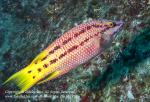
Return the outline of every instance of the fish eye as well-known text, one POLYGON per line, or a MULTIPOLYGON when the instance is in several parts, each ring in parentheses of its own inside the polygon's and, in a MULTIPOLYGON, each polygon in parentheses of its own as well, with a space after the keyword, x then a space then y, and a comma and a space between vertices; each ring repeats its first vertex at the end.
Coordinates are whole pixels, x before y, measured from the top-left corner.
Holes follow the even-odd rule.
POLYGON ((113 22, 107 22, 106 26, 107 25, 109 27, 114 27, 115 25, 115 23, 113 22))

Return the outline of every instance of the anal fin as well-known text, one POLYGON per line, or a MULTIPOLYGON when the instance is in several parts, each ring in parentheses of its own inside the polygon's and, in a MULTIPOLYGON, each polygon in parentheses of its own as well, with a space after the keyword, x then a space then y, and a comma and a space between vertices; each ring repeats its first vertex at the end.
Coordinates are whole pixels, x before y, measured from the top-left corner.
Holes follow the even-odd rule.
POLYGON ((41 81, 36 84, 41 84, 45 82, 49 81, 56 78, 69 72, 72 68, 65 68, 55 71, 48 76, 48 77, 41 81))
POLYGON ((60 77, 60 71, 56 71, 54 72, 49 75, 47 76, 49 77, 47 77, 43 80, 37 83, 38 84, 42 84, 43 83, 51 80, 58 77, 59 75, 60 77))

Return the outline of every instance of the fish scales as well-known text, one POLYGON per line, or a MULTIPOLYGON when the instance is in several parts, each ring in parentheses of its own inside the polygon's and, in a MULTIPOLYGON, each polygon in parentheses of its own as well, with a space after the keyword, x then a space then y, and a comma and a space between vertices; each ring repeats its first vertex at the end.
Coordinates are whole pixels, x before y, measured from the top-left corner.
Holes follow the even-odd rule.
MULTIPOLYGON (((65 35, 55 41, 54 43, 54 45, 56 45, 54 46, 55 47, 55 46, 60 46, 60 49, 55 50, 53 54, 49 55, 50 58, 54 58, 55 59, 55 58, 59 60, 56 61, 55 64, 60 65, 58 67, 63 69, 64 68, 67 67, 66 69, 68 68, 69 70, 70 68, 68 68, 67 64, 70 65, 71 63, 74 63, 73 67, 76 67, 78 64, 81 64, 84 63, 86 60, 88 60, 90 57, 94 56, 96 54, 99 52, 97 51, 97 53, 94 53, 92 54, 90 56, 88 55, 89 53, 86 53, 87 55, 82 56, 82 53, 87 52, 87 51, 94 52, 95 49, 93 48, 93 49, 91 49, 91 51, 90 51, 90 48, 88 49, 85 46, 87 46, 88 42, 93 41, 94 37, 96 37, 95 34, 97 34, 98 33, 99 36, 96 36, 100 38, 101 34, 100 34, 100 31, 102 31, 102 29, 99 29, 101 24, 100 22, 95 22, 93 21, 94 22, 86 23, 86 24, 81 25, 67 32, 67 33, 64 34, 65 35), (71 62, 71 61, 68 61, 68 60, 72 60, 70 58, 72 58, 72 56, 74 56, 75 55, 78 56, 74 61, 71 62), (59 57, 63 54, 65 55, 63 56, 63 58, 59 59, 59 57), (65 42, 66 40, 71 39, 69 41, 67 41, 67 43, 63 44, 63 42, 65 42), (83 42, 85 43, 82 46, 80 45, 83 42), (90 27, 90 29, 87 29, 88 27, 90 27), (65 62, 68 62, 66 65, 65 62), (98 25, 96 27, 94 25, 98 25), (78 36, 75 35, 78 34, 78 36), (77 47, 74 47, 74 46, 77 46, 77 47), (60 61, 62 64, 60 64, 60 61), (78 53, 79 51, 80 53, 78 53), (66 54, 64 54, 65 52, 66 54), (78 55, 76 53, 78 53, 78 55), (77 60, 78 58, 79 60, 77 60), (76 62, 75 64, 74 62, 76 62), (76 63, 78 63, 77 65, 76 63), (62 67, 61 65, 63 65, 62 67), (78 62, 75 61, 78 61, 78 62), (92 32, 92 34, 91 33, 92 32), (72 50, 70 51, 70 50, 72 50), (83 52, 81 53, 81 52, 83 52), (69 59, 67 60, 67 59, 69 59), (56 44, 57 43, 57 44, 56 44)), ((49 51, 49 49, 47 49, 49 51)), ((54 48, 52 49, 53 50, 54 48)), ((55 70, 55 69, 54 70, 55 70)))
POLYGON ((4 82, 4 84, 9 83, 13 81, 21 90, 18 94, 23 93, 34 85, 36 84, 40 84, 47 81, 54 79, 66 73, 80 65, 86 62, 97 55, 101 53, 107 48, 108 48, 112 41, 115 37, 116 36, 116 32, 120 29, 123 23, 121 22, 117 22, 106 20, 94 20, 89 22, 78 25, 65 33, 61 37, 57 39, 51 44, 42 52, 26 67, 20 71, 11 76, 9 79, 4 82))

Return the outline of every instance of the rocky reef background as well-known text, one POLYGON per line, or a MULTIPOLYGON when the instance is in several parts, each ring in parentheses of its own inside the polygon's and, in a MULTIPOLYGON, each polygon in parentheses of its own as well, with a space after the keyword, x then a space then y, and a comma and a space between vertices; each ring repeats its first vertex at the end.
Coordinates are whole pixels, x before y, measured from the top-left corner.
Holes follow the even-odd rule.
POLYGON ((1 94, 0 100, 4 102, 8 100, 14 102, 22 100, 31 101, 73 102, 133 102, 149 102, 150 98, 150 46, 150 1, 148 0, 0 0, 0 96, 1 94), (39 94, 35 93, 33 97, 24 99, 16 98, 6 98, 5 95, 6 95, 5 91, 9 89, 10 90, 18 90, 13 86, 13 82, 8 88, 2 86, 2 84, 7 78, 27 65, 32 61, 34 57, 48 46, 52 42, 66 31, 78 24, 88 21, 90 19, 101 19, 120 20, 124 21, 124 26, 122 30, 113 43, 113 46, 102 54, 93 59, 85 65, 82 65, 65 75, 61 77, 43 84, 35 86, 29 90, 48 90, 57 91, 61 90, 66 91, 72 91, 76 94, 72 97, 68 96, 62 97, 55 97, 59 95, 49 98, 46 97, 47 93, 43 93, 44 97, 40 98, 39 94))

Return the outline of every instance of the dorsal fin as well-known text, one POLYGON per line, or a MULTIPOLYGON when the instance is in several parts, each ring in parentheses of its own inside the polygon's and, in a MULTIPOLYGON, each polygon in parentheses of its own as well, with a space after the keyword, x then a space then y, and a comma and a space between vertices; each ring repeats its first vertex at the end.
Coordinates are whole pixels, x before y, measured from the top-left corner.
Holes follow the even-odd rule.
POLYGON ((32 64, 36 64, 44 60, 45 59, 46 59, 48 53, 45 51, 41 52, 31 63, 32 64))

